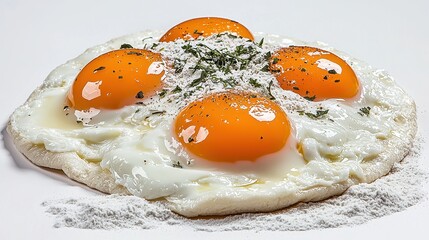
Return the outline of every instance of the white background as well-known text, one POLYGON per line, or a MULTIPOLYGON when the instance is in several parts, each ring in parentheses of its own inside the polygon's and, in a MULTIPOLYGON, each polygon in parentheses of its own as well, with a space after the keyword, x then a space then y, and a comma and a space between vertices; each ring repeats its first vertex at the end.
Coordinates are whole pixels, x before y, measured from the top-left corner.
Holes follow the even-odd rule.
MULTIPOLYGON (((419 133, 428 139, 429 55, 429 5, 427 1, 273 1, 269 0, 243 1, 223 0, 201 1, 86 1, 82 0, 68 1, 41 0, 37 1, 0 0, 0 123, 3 130, 9 116, 29 95, 55 67, 80 54, 87 48, 119 36, 147 29, 167 30, 174 25, 186 19, 202 16, 221 16, 237 20, 252 31, 279 34, 310 41, 320 40, 391 73, 397 81, 416 101, 418 108, 419 133)), ((198 237, 206 239, 232 238, 309 239, 427 239, 429 215, 428 201, 405 211, 375 220, 363 225, 347 228, 300 232, 230 232, 216 233, 195 232, 173 228, 140 231, 132 230, 108 231, 52 228, 53 219, 47 216, 40 205, 42 201, 62 196, 91 195, 95 193, 72 182, 63 180, 59 174, 37 168, 15 153, 7 142, 0 147, 0 239, 160 239, 172 237, 186 239, 198 237)), ((422 153, 423 167, 428 168, 429 150, 425 145, 422 153)))

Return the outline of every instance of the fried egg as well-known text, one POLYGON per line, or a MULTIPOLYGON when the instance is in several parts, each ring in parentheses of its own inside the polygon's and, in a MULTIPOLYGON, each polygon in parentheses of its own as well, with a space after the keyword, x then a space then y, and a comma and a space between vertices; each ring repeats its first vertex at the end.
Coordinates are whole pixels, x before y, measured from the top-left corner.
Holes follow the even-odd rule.
MULTIPOLYGON (((403 110, 414 103, 393 81, 388 74, 318 42, 310 43, 271 35, 253 34, 242 25, 231 20, 218 18, 200 18, 181 23, 163 34, 159 32, 143 32, 119 38, 89 49, 81 55, 54 70, 26 104, 17 109, 11 117, 10 127, 27 141, 54 153, 76 153, 84 162, 92 164, 111 174, 112 179, 132 194, 147 199, 163 199, 169 208, 185 216, 212 215, 275 210, 300 201, 319 200, 343 191, 351 184, 370 181, 390 168, 375 161, 392 149, 391 141, 400 141, 401 130, 409 117, 403 110)), ((404 148, 405 141, 397 143, 404 148)))

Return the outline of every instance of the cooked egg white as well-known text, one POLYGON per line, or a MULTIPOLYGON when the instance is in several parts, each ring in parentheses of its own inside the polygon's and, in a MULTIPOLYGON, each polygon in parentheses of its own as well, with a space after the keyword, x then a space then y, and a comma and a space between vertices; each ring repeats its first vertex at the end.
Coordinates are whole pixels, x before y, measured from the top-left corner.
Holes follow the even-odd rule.
MULTIPOLYGON (((11 119, 24 137, 35 144, 43 144, 47 150, 54 152, 75 152, 85 160, 99 163, 101 167, 110 171, 118 183, 126 187, 132 194, 149 199, 165 198, 178 206, 186 204, 198 204, 201 198, 220 197, 230 194, 274 195, 291 193, 298 189, 332 185, 345 181, 351 177, 364 181, 363 170, 359 163, 375 158, 385 150, 382 141, 393 137, 392 130, 396 127, 395 118, 402 101, 408 98, 385 72, 375 70, 366 64, 317 42, 305 44, 335 52, 351 65, 361 83, 360 95, 348 101, 332 99, 318 102, 311 102, 292 92, 281 89, 271 74, 259 71, 265 63, 256 61, 251 63, 246 71, 235 71, 231 73, 244 80, 238 82, 237 89, 258 92, 247 80, 254 77, 260 84, 264 95, 269 83, 273 79, 271 91, 276 103, 286 112, 292 127, 291 136, 282 150, 253 162, 216 163, 205 160, 187 152, 175 138, 172 129, 175 116, 183 107, 209 93, 225 91, 225 87, 222 83, 210 81, 187 97, 182 96, 188 84, 200 76, 201 72, 186 71, 196 60, 184 53, 182 47, 189 43, 182 40, 160 44, 152 49, 157 51, 170 61, 175 58, 189 59, 182 73, 174 73, 174 69, 167 67, 164 83, 168 93, 165 97, 155 96, 146 100, 144 105, 127 106, 117 110, 102 110, 85 126, 78 122, 74 110, 64 108, 67 93, 80 69, 91 60, 101 54, 118 48, 125 42, 137 48, 150 48, 160 35, 156 32, 143 32, 113 40, 105 44, 88 49, 85 53, 54 70, 39 90, 39 94, 35 100, 17 110, 11 119), (310 118, 307 113, 315 113, 321 109, 330 111, 319 119, 310 118), (367 117, 358 110, 371 105, 371 112, 367 117), (177 84, 182 88, 182 93, 171 93, 177 84)), ((195 41, 192 45, 202 41, 213 49, 232 48, 237 46, 252 44, 245 40, 220 36, 195 41)), ((298 45, 304 43, 296 40, 257 34, 256 39, 265 38, 265 46, 258 52, 260 56, 281 46, 298 45)), ((159 65, 154 65, 150 71, 159 71, 159 65)), ((238 147, 236 151, 247 151, 238 147)), ((324 66, 329 63, 319 62, 324 66)))

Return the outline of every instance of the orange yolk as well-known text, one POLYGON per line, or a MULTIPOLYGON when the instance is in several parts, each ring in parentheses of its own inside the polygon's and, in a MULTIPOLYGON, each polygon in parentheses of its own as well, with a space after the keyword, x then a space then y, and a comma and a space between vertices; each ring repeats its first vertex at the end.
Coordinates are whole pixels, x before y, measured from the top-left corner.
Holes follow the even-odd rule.
POLYGON ((206 37, 216 34, 226 32, 230 32, 235 33, 239 36, 250 39, 250 40, 254 41, 254 38, 251 32, 245 27, 241 24, 235 21, 229 19, 214 17, 204 17, 202 18, 197 18, 185 21, 175 26, 168 31, 161 37, 160 42, 167 42, 174 41, 178 39, 183 39, 187 40, 192 39, 196 39, 201 36, 206 37))
POLYGON ((151 95, 161 87, 161 79, 164 74, 162 59, 160 54, 138 49, 122 49, 106 53, 94 59, 85 66, 78 75, 69 92, 67 98, 69 106, 78 110, 87 110, 91 108, 102 109, 118 109, 128 105, 139 103, 145 98, 151 95))
POLYGON ((277 152, 284 147, 290 134, 290 125, 287 117, 284 111, 274 102, 266 98, 254 94, 239 92, 224 92, 211 95, 201 100, 193 102, 183 109, 178 115, 174 124, 175 135, 188 152, 210 161, 221 162, 234 162, 242 160, 250 161, 254 161, 265 155, 277 152))
POLYGON ((318 101, 333 98, 345 99, 354 97, 359 91, 359 82, 353 70, 344 60, 332 53, 318 48, 302 46, 293 46, 286 48, 282 48, 274 53, 271 57, 270 62, 270 71, 274 73, 281 87, 286 90, 290 90, 310 100, 318 101))

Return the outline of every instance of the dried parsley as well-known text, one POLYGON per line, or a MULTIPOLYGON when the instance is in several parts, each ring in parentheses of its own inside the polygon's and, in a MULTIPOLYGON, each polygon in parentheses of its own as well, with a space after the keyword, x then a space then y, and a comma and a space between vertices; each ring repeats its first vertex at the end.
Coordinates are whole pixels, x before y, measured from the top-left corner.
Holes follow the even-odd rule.
POLYGON ((305 115, 310 118, 313 119, 320 119, 324 117, 329 111, 328 109, 326 110, 316 110, 316 113, 306 112, 303 110, 298 111, 299 114, 301 115, 305 115))
POLYGON ((250 77, 249 82, 253 87, 257 87, 258 88, 262 86, 261 84, 257 82, 257 80, 253 78, 251 78, 250 77))
POLYGON ((133 48, 133 46, 127 43, 125 43, 121 45, 120 48, 121 49, 126 49, 133 48))
POLYGON ((177 161, 177 162, 172 164, 173 167, 178 168, 183 168, 183 167, 179 161, 177 161))
POLYGON ((136 94, 135 98, 141 99, 144 98, 144 95, 142 91, 140 91, 136 94))
POLYGON ((369 116, 371 108, 372 107, 367 106, 367 107, 360 108, 358 114, 360 114, 362 116, 367 115, 365 116, 369 116))
POLYGON ((182 91, 182 90, 178 85, 170 92, 174 93, 178 93, 182 91))
POLYGON ((316 97, 316 95, 311 96, 313 97, 305 96, 304 95, 304 99, 308 100, 309 101, 314 101, 316 97))
POLYGON ((98 68, 93 70, 93 73, 95 73, 99 71, 103 70, 106 68, 103 66, 102 66, 98 67, 98 68))
POLYGON ((273 86, 273 82, 272 79, 269 83, 268 87, 267 87, 269 98, 270 96, 270 100, 275 100, 275 98, 272 93, 271 90, 272 84, 273 86))

